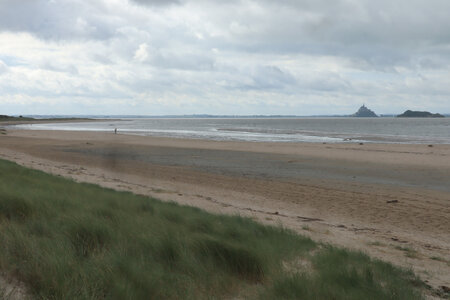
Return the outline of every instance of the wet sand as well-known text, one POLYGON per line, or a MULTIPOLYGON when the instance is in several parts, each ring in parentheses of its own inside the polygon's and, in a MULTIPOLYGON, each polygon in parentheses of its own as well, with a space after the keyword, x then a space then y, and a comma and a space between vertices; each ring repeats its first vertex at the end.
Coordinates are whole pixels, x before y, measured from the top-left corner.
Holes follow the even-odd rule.
POLYGON ((224 142, 134 136, 109 133, 9 130, 6 135, 0 135, 0 158, 12 160, 26 166, 73 178, 78 181, 91 182, 117 189, 130 191, 203 208, 211 212, 246 215, 265 223, 282 225, 318 240, 363 251, 371 255, 401 266, 414 268, 417 274, 435 288, 443 285, 450 286, 450 145, 441 145, 355 144, 224 142))

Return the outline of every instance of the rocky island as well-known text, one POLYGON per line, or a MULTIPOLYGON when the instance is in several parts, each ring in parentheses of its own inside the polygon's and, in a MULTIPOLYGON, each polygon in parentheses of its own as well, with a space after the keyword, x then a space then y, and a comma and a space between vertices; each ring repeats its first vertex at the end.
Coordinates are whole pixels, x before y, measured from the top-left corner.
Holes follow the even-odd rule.
POLYGON ((369 109, 363 104, 355 114, 351 115, 353 117, 378 117, 373 111, 369 109))
POLYGON ((444 116, 438 113, 435 113, 435 114, 425 111, 414 111, 408 110, 401 114, 396 117, 400 117, 419 118, 444 118, 444 116))

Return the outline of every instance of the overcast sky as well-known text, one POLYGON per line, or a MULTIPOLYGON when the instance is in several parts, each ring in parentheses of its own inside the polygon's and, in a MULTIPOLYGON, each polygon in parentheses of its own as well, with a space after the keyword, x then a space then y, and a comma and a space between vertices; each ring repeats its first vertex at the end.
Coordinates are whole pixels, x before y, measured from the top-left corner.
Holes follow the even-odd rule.
POLYGON ((151 115, 174 114, 292 114, 301 115, 354 113, 363 103, 378 113, 399 113, 407 109, 450 113, 450 0, 262 0, 257 1, 235 0, 0 0, 0 114, 128 114, 151 115))

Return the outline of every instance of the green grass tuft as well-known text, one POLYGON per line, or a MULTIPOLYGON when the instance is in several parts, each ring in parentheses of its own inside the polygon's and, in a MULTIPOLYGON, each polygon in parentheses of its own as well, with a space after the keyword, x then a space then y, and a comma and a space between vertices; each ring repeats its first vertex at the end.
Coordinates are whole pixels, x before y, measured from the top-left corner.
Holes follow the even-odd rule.
POLYGON ((86 257, 97 252, 102 250, 111 239, 111 233, 109 228, 104 224, 93 219, 85 218, 81 218, 68 221, 68 232, 69 238, 74 248, 77 255, 81 256, 86 257))
POLYGON ((314 272, 308 274, 304 273, 287 276, 277 280, 274 284, 268 298, 293 299, 404 299, 422 299, 421 294, 408 286, 414 285, 419 282, 412 272, 396 268, 389 264, 377 260, 373 260, 364 254, 327 246, 314 256, 312 260, 314 272))
POLYGON ((225 240, 220 241, 208 238, 196 242, 196 250, 200 257, 212 259, 215 266, 237 275, 248 280, 255 281, 261 281, 264 277, 267 266, 264 261, 255 250, 245 248, 241 246, 236 246, 226 242, 225 240))
POLYGON ((362 254, 318 244, 281 227, 264 226, 244 217, 212 215, 197 208, 183 206, 125 192, 118 192, 90 184, 82 184, 22 167, 0 159, 0 272, 25 284, 31 297, 38 299, 200 299, 223 298, 303 299, 420 299, 420 282, 412 273, 369 258, 362 254), (285 264, 294 261, 308 261, 307 268, 285 270, 285 264))
POLYGON ((399 246, 395 246, 395 249, 399 250, 404 251, 405 256, 409 258, 418 258, 419 256, 418 252, 412 248, 399 246))
POLYGON ((22 220, 26 218, 32 214, 33 209, 29 202, 25 199, 21 197, 16 196, 12 196, 3 194, 4 195, 0 195, 0 219, 5 218, 9 220, 13 219, 16 220, 22 220))

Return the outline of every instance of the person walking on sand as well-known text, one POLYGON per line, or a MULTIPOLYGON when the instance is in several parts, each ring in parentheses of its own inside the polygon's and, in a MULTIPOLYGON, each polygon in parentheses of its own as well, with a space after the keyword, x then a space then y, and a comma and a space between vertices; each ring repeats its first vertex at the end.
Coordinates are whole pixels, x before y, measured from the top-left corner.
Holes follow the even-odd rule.
POLYGON ((117 134, 117 128, 115 128, 114 131, 115 134, 117 134))

